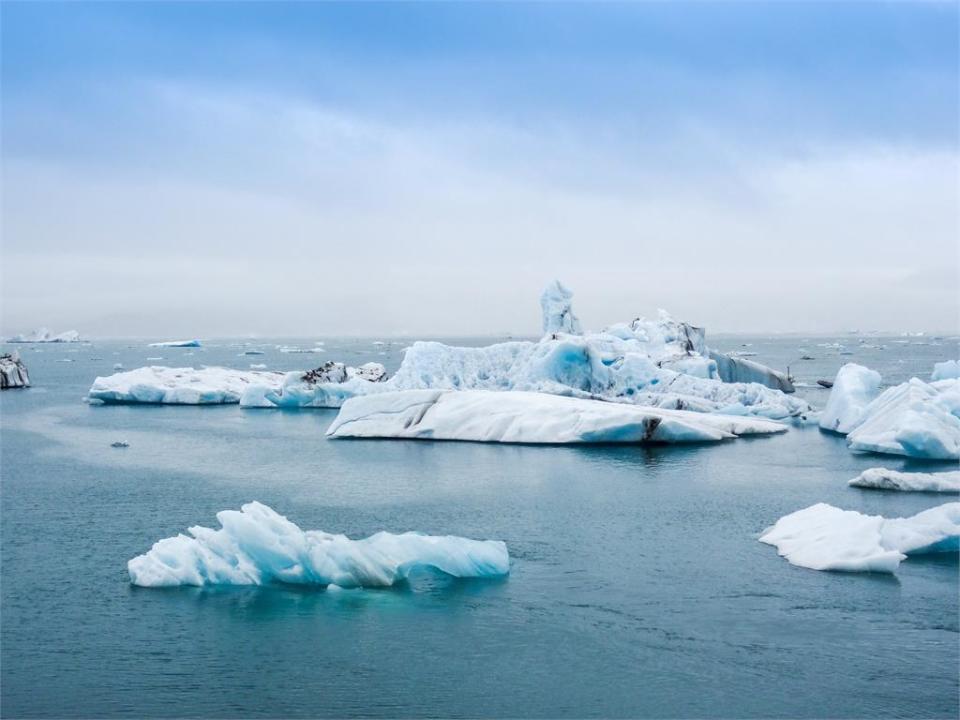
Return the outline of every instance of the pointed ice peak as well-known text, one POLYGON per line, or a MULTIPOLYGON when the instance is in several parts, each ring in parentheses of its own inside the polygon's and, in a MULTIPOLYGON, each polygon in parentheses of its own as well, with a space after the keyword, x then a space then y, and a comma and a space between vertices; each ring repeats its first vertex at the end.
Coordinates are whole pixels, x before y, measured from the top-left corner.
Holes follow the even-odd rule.
POLYGON ((554 280, 545 287, 540 299, 543 316, 543 332, 547 334, 559 332, 580 335, 582 331, 579 321, 572 311, 572 302, 573 292, 560 283, 559 280, 554 280))

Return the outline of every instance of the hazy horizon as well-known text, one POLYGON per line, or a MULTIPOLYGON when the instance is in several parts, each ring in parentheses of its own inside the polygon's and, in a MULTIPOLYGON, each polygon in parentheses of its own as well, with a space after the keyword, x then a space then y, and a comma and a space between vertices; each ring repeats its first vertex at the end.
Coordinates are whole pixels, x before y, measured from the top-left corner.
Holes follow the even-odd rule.
POLYGON ((958 7, 955 3, 831 4, 283 4, 111 4, 5 3, 2 7, 2 335, 76 328, 84 337, 376 337, 534 335, 540 330, 539 293, 555 277, 574 290, 574 309, 592 329, 664 309, 713 333, 844 334, 851 330, 958 332, 960 185, 958 178, 958 7))

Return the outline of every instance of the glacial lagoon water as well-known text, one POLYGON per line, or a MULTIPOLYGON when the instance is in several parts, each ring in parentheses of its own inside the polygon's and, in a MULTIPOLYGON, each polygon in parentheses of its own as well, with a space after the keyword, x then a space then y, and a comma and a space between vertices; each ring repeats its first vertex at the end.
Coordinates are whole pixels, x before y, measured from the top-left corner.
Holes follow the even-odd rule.
MULTIPOLYGON (((956 717, 958 713, 958 564, 956 554, 909 558, 895 575, 820 573, 792 566, 755 538, 780 516, 819 501, 885 516, 909 515, 954 498, 948 496, 864 491, 845 483, 867 467, 950 469, 950 465, 850 454, 843 439, 806 426, 778 436, 691 447, 540 447, 404 441, 327 441, 322 434, 336 411, 241 410, 237 407, 88 406, 81 401, 94 377, 111 373, 114 366, 266 363, 270 369, 304 369, 327 359, 398 365, 404 343, 327 339, 324 354, 284 354, 275 345, 313 346, 313 339, 264 341, 212 341, 201 348, 147 348, 146 341, 20 346, 35 387, 0 394, 2 457, 2 620, 0 712, 4 717, 317 716, 704 717, 956 717), (331 592, 300 587, 139 589, 129 585, 126 560, 194 524, 216 527, 215 513, 257 498, 302 526, 362 537, 383 528, 506 540, 513 566, 507 580, 461 581, 425 575, 398 589, 331 592), (265 355, 241 356, 247 342, 265 355)), ((790 370, 805 384, 829 377, 851 359, 881 371, 887 384, 929 374, 934 362, 958 356, 955 340, 887 338, 858 343, 856 338, 710 337, 717 349, 757 352, 756 360, 790 370), (819 344, 841 342, 852 355, 819 344)), ((803 386, 799 392, 821 406, 827 391, 803 386)))

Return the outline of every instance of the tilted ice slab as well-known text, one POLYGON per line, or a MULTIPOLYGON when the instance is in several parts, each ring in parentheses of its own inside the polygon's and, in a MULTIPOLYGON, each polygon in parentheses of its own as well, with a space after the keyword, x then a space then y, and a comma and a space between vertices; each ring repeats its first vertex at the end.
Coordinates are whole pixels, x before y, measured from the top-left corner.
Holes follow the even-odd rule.
POLYGON ((201 347, 201 340, 193 339, 191 340, 182 340, 166 341, 150 343, 149 347, 201 347))
POLYGON ((900 455, 919 458, 938 459, 960 459, 960 380, 946 380, 929 383, 914 378, 907 382, 887 389, 864 409, 862 421, 847 435, 848 445, 852 450, 900 455))
POLYGON ((951 471, 934 473, 914 472, 900 472, 882 468, 871 468, 863 472, 857 477, 849 481, 850 486, 873 489, 900 491, 933 492, 960 493, 960 471, 951 471))
POLYGON ((955 552, 960 546, 960 503, 954 501, 907 518, 887 519, 881 516, 869 516, 853 511, 845 511, 827 504, 820 503, 783 517, 760 537, 760 541, 777 547, 779 554, 796 566, 819 570, 893 572, 908 555, 938 552, 955 552))
POLYGON ((841 367, 836 376, 826 406, 820 416, 820 428, 843 434, 850 432, 862 421, 866 407, 879 395, 881 379, 880 373, 855 363, 848 363, 841 367))
POLYGON ((653 408, 520 391, 504 392, 476 390, 454 391, 430 390, 412 390, 356 397, 346 402, 326 433, 332 438, 394 438, 542 444, 663 442, 667 443, 715 441, 747 434, 769 434, 784 431, 786 426, 776 422, 749 417, 726 416, 653 408))
POLYGON ((279 387, 273 384, 253 385, 247 388, 240 400, 241 407, 254 408, 283 407, 287 408, 310 407, 321 407, 328 408, 339 407, 349 398, 375 391, 377 385, 383 384, 387 377, 383 364, 372 362, 353 368, 342 363, 330 361, 312 371, 287 373, 279 387))
POLYGON ((401 581, 419 568, 433 568, 455 577, 494 577, 509 574, 509 557, 506 545, 499 541, 479 541, 453 536, 432 536, 409 532, 401 534, 381 532, 360 541, 320 531, 303 531, 295 524, 258 501, 242 505, 241 511, 226 510, 216 514, 222 528, 218 530, 197 526, 189 529, 190 536, 182 534, 156 542, 148 552, 129 561, 128 570, 132 584, 146 587, 224 585, 262 585, 272 583, 366 587, 389 586, 401 581))
POLYGON ((79 342, 80 338, 79 333, 75 330, 66 331, 55 335, 45 328, 40 328, 30 333, 17 335, 6 340, 10 343, 60 343, 79 342))
POLYGON ((244 371, 218 367, 211 367, 199 369, 152 366, 119 373, 106 377, 97 377, 88 393, 89 399, 109 403, 181 404, 193 405, 238 403, 245 390, 252 385, 260 386, 271 385, 278 389, 284 377, 282 373, 272 372, 244 371))

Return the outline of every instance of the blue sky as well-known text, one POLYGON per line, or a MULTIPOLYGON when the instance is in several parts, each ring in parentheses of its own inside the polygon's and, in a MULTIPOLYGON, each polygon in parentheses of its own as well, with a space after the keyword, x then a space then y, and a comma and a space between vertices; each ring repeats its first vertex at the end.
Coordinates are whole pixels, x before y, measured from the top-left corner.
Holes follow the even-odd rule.
POLYGON ((958 6, 954 3, 118 3, 4 3, 2 7, 3 323, 5 334, 36 324, 76 326, 88 334, 216 334, 536 332, 538 290, 555 275, 574 288, 581 316, 592 327, 665 308, 718 330, 951 329, 957 325, 958 6))

